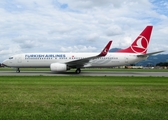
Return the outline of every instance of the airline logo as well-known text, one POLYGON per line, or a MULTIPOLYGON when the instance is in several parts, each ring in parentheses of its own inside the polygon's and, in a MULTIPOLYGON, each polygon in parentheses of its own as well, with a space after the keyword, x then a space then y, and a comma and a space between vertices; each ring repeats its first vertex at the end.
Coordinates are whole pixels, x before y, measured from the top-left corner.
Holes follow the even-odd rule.
POLYGON ((105 55, 107 53, 107 49, 105 48, 103 52, 104 52, 105 55))
POLYGON ((25 58, 33 58, 31 59, 36 58, 55 58, 57 57, 62 58, 67 56, 64 54, 25 54, 25 58))
POLYGON ((140 35, 137 39, 131 46, 132 51, 134 51, 136 53, 145 53, 147 51, 148 41, 145 37, 140 35))
POLYGON ((106 46, 98 56, 106 56, 107 52, 108 52, 111 45, 112 41, 109 41, 109 42, 106 46))

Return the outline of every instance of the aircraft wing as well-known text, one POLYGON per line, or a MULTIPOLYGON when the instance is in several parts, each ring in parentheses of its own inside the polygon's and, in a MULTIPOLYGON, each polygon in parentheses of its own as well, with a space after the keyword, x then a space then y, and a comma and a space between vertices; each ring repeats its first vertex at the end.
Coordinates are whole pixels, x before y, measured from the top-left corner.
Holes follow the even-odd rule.
POLYGON ((105 47, 101 52, 101 53, 95 56, 90 57, 82 59, 74 60, 66 63, 69 67, 76 68, 80 67, 78 68, 85 66, 90 60, 101 57, 106 56, 110 48, 112 41, 109 41, 107 45, 105 47))
POLYGON ((137 57, 145 57, 155 54, 160 53, 165 51, 156 51, 158 52, 154 52, 145 54, 137 55, 137 57))

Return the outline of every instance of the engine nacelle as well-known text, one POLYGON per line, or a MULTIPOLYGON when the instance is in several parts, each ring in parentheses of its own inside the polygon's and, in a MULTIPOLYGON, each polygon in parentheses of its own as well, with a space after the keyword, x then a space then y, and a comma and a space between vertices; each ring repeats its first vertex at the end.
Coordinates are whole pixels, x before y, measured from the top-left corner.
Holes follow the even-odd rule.
POLYGON ((58 63, 53 63, 50 65, 50 69, 51 71, 60 72, 67 71, 68 69, 67 65, 66 64, 58 63))

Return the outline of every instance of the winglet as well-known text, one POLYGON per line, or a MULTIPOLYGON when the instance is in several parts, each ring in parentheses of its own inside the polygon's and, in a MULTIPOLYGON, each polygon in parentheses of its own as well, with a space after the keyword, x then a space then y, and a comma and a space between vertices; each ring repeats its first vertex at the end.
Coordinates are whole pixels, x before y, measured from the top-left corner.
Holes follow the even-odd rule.
POLYGON ((107 45, 106 46, 98 56, 102 57, 100 56, 106 56, 106 55, 108 52, 110 48, 112 41, 109 41, 107 45))

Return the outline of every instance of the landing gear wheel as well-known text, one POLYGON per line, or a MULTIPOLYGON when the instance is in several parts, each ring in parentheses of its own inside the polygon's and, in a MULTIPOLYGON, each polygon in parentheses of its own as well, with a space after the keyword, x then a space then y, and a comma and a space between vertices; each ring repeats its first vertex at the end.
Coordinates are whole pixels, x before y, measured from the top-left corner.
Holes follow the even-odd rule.
POLYGON ((81 69, 79 67, 78 70, 77 68, 75 72, 78 74, 82 73, 81 72, 81 69))
POLYGON ((20 69, 18 67, 16 70, 16 73, 20 73, 20 69))

